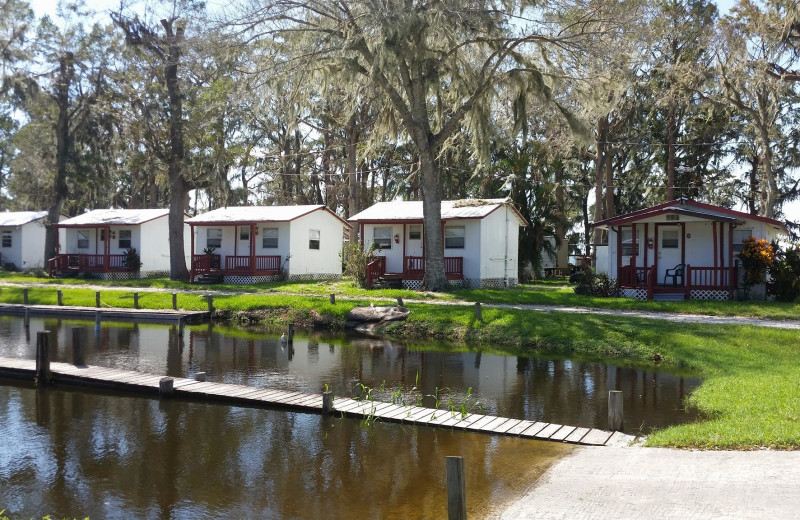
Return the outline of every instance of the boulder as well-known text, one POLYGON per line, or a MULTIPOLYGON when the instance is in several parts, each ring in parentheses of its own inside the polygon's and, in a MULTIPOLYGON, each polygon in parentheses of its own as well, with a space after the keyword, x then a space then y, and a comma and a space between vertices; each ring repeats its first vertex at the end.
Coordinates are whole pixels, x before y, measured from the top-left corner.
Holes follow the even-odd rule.
POLYGON ((399 306, 372 306, 368 307, 357 307, 348 312, 346 319, 347 319, 346 328, 363 332, 373 332, 378 327, 389 322, 406 320, 410 313, 407 308, 399 306))

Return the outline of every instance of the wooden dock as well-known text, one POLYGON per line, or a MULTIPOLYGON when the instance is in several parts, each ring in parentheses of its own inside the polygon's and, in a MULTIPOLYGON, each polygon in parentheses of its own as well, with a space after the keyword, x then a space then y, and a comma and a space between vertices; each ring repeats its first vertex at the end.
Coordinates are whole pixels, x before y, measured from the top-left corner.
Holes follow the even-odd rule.
MULTIPOLYGON (((391 403, 338 397, 334 400, 332 413, 345 417, 444 428, 490 434, 516 436, 533 439, 599 446, 604 445, 627 446, 637 439, 633 436, 617 432, 477 414, 468 414, 415 406, 396 405, 391 403)), ((173 397, 209 400, 235 405, 281 407, 300 412, 323 413, 323 395, 201 381, 185 378, 172 378, 173 397)), ((50 366, 52 382, 158 395, 163 376, 96 366, 81 366, 52 362, 50 366)), ((36 360, 0 357, 0 377, 33 380, 36 372, 36 360)))
POLYGON ((176 323, 182 321, 186 323, 193 323, 207 320, 210 316, 209 311, 196 311, 161 309, 138 309, 126 308, 65 306, 10 304, 0 304, 0 315, 9 315, 24 316, 27 308, 30 316, 43 316, 69 318, 81 318, 93 321, 99 311, 102 321, 131 321, 155 323, 176 323))

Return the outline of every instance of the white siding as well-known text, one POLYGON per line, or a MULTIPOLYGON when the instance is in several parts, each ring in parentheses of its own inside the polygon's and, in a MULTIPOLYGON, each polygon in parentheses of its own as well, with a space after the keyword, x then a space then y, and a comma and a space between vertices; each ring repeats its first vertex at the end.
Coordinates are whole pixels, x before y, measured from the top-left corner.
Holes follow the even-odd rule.
MULTIPOLYGON (((141 273, 154 272, 169 272, 171 268, 170 263, 169 226, 168 217, 164 216, 144 223, 139 226, 128 227, 120 225, 120 229, 133 229, 132 238, 132 247, 136 249, 142 262, 141 273)), ((191 246, 191 238, 189 225, 184 224, 184 250, 188 267, 189 264, 188 252, 191 246)), ((116 233, 116 240, 111 241, 113 254, 115 245, 119 253, 114 254, 121 254, 125 251, 118 248, 119 233, 116 233)))
MULTIPOLYGON (((256 237, 256 255, 277 256, 278 254, 281 258, 281 265, 290 253, 291 246, 290 227, 290 222, 274 222, 272 223, 262 223, 258 224, 258 234, 256 237), (263 233, 265 228, 278 228, 278 248, 263 248, 263 233)), ((288 267, 292 260, 285 265, 288 267)))
MULTIPOLYGON (((16 264, 18 268, 22 270, 47 267, 47 263, 44 257, 45 238, 46 230, 43 220, 39 220, 23 225, 20 230, 21 234, 21 263, 16 264)), ((63 231, 59 230, 59 234, 62 235, 63 231)))
MULTIPOLYGON (((407 228, 404 234, 404 228, 403 224, 382 223, 380 224, 364 224, 364 248, 368 250, 373 242, 374 230, 376 227, 380 228, 391 227, 391 249, 375 249, 372 253, 376 256, 382 256, 386 257, 386 273, 403 273, 403 248, 404 244, 407 239, 407 228), (398 235, 399 243, 394 242, 394 235, 398 235)), ((412 256, 411 253, 406 252, 407 256, 412 256)), ((416 256, 422 256, 421 253, 416 256)))
POLYGON ((22 231, 21 233, 22 227, 4 227, 0 229, 0 241, 4 232, 10 232, 11 236, 11 247, 2 247, 2 243, 0 243, 0 259, 3 265, 12 264, 18 269, 22 269, 22 252, 23 248, 22 231))
POLYGON ((482 262, 480 279, 500 279, 505 280, 518 279, 518 261, 519 221, 507 206, 503 206, 484 218, 481 222, 482 234, 483 238, 480 257, 482 262))
POLYGON ((325 211, 315 211, 290 222, 290 251, 291 257, 288 263, 288 276, 297 276, 317 274, 341 276, 341 253, 343 245, 343 223, 337 218, 325 211), (320 231, 320 246, 318 250, 309 248, 309 233, 311 229, 320 231))

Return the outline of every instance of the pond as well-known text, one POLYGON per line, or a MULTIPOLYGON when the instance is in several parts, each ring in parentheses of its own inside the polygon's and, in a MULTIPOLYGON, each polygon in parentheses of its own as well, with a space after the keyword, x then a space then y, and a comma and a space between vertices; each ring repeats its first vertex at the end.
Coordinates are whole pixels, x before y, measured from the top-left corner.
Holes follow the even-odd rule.
MULTIPOLYGON (((468 507, 472 516, 484 516, 520 494, 555 460, 570 450, 568 445, 437 429, 377 423, 282 411, 154 399, 60 387, 42 390, 5 381, 0 387, 1 435, 5 442, 0 454, 0 508, 24 516, 42 515, 112 517, 127 516, 193 518, 209 516, 279 518, 428 518, 445 516, 444 457, 462 454, 467 470, 468 507)), ((605 429, 607 389, 624 391, 626 431, 635 433, 695 419, 697 414, 683 410, 683 400, 701 380, 661 371, 639 370, 600 363, 534 356, 516 357, 443 345, 407 345, 378 339, 298 333, 292 346, 281 344, 279 334, 243 330, 211 324, 187 328, 182 339, 171 326, 125 323, 103 324, 98 332, 90 322, 32 319, 28 333, 19 318, 0 317, 0 356, 34 358, 36 331, 51 330, 55 361, 70 361, 72 328, 81 327, 87 363, 184 377, 205 370, 209 380, 318 393, 326 384, 338 395, 349 395, 354 380, 372 388, 377 398, 445 408, 463 405, 481 413, 605 429)))

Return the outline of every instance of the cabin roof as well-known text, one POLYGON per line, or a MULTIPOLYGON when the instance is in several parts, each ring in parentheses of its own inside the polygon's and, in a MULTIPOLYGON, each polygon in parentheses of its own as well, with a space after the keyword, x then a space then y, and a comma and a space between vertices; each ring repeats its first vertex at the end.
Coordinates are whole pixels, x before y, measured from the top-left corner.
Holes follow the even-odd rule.
POLYGON ((251 224, 265 222, 288 222, 317 211, 328 213, 339 220, 347 227, 352 226, 324 205, 295 205, 293 206, 244 206, 219 208, 188 219, 187 223, 191 225, 251 224))
POLYGON ((96 209, 60 222, 58 227, 86 227, 112 225, 139 225, 155 219, 167 216, 170 210, 166 209, 96 209))
MULTIPOLYGON (((511 208, 519 220, 521 226, 528 226, 527 222, 513 205, 509 199, 463 199, 461 200, 441 201, 441 217, 443 221, 463 219, 482 219, 505 205, 511 208)), ((379 202, 348 219, 354 222, 381 222, 398 221, 419 222, 423 221, 423 201, 391 201, 389 202, 379 202)))
POLYGON ((0 227, 17 227, 44 218, 48 217, 48 211, 19 211, 17 212, 0 212, 0 227))

